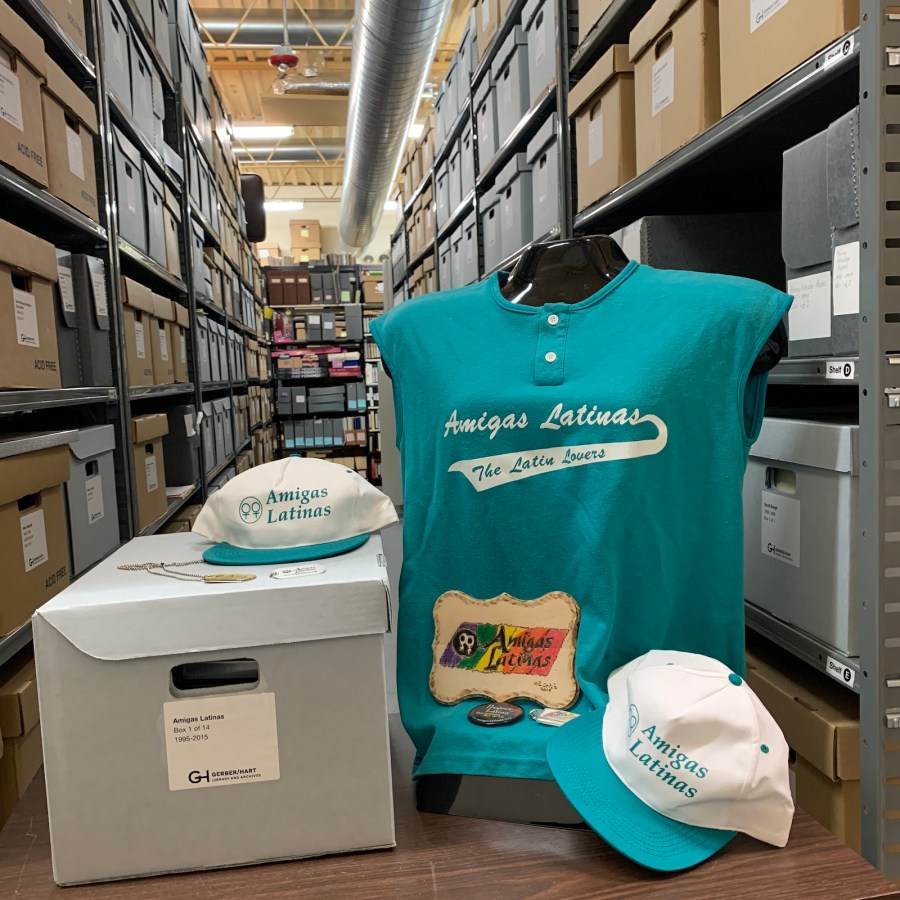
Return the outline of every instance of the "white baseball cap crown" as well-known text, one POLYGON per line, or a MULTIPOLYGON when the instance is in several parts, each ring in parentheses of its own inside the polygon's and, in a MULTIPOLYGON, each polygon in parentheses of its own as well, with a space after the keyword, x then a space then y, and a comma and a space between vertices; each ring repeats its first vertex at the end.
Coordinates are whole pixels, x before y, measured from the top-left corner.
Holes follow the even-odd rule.
POLYGON ((739 831, 780 848, 786 845, 795 809, 789 787, 788 746, 777 724, 744 680, 718 661, 698 654, 653 650, 612 673, 608 681, 609 704, 564 726, 547 744, 548 761, 559 786, 589 824, 611 845, 643 866, 668 871, 686 868, 706 860, 739 831))
POLYGON ((293 456, 247 470, 229 481, 206 501, 191 530, 219 543, 202 554, 205 561, 225 565, 256 565, 288 563, 328 557, 349 551, 365 543, 371 533, 396 522, 397 514, 389 498, 354 471, 342 465, 319 459, 293 456))

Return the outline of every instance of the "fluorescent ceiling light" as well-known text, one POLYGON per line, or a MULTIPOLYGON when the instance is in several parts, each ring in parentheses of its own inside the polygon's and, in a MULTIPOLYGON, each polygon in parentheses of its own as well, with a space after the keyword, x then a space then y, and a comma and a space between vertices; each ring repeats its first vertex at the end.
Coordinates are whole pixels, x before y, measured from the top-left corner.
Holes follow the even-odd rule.
POLYGON ((294 133, 294 127, 289 125, 257 125, 250 124, 246 125, 234 125, 234 136, 239 139, 277 139, 291 137, 294 133))
POLYGON ((420 138, 424 133, 425 128, 424 123, 417 123, 412 124, 409 129, 408 136, 409 138, 416 139, 420 138))
POLYGON ((397 201, 393 200, 385 200, 383 208, 386 211, 393 211, 397 209, 398 205, 397 201))
POLYGON ((265 211, 301 211, 304 207, 304 200, 265 200, 264 205, 265 211))

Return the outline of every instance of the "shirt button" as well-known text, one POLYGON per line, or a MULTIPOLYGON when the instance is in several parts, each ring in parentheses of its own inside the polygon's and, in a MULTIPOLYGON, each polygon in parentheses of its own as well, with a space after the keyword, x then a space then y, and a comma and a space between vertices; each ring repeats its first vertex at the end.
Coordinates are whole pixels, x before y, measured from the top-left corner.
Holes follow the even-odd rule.
POLYGON ((552 351, 545 353, 545 359, 547 363, 554 363, 557 359, 557 354, 552 351))
POLYGON ((550 326, 556 326, 559 322, 559 316, 555 314, 550 314, 547 320, 550 326))

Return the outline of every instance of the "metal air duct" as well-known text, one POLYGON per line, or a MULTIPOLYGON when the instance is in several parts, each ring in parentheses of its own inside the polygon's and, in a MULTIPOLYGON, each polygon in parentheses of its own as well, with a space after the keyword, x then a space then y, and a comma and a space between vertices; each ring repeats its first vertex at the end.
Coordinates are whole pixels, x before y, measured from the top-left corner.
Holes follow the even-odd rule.
MULTIPOLYGON (((229 48, 252 47, 268 47, 283 43, 283 24, 281 16, 276 10, 252 10, 241 23, 245 9, 219 9, 207 8, 197 10, 201 25, 215 44, 224 45, 237 27, 237 32, 228 44, 229 48)), ((336 45, 352 21, 352 11, 315 10, 312 14, 316 30, 312 28, 306 20, 298 17, 289 23, 288 30, 289 43, 299 50, 305 45, 321 47, 323 38, 328 44, 336 45)), ((344 37, 344 46, 351 43, 353 29, 344 37)), ((201 33, 205 46, 211 47, 206 34, 201 33)))
POLYGON ((320 77, 314 80, 305 78, 301 75, 292 75, 287 79, 276 79, 272 88, 273 94, 280 96, 294 94, 315 94, 346 95, 350 89, 350 82, 338 80, 330 80, 320 77))
POLYGON ((438 41, 451 5, 451 0, 359 0, 355 25, 347 133, 347 146, 340 219, 340 232, 343 242, 350 247, 361 248, 369 244, 383 214, 383 207, 398 166, 409 128, 417 112, 421 93, 431 66, 438 41))

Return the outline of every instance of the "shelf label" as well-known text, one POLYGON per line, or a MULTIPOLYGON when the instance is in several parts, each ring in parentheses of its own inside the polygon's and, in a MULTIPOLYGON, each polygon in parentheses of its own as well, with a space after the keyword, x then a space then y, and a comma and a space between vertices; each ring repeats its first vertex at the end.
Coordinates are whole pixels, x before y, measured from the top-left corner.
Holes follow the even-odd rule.
POLYGON ((158 489, 159 486, 157 470, 157 463, 155 455, 152 454, 145 458, 145 473, 147 488, 147 492, 152 492, 158 489))
POLYGON ((40 344, 37 317, 36 299, 33 294, 14 288, 13 295, 17 336, 17 341, 19 345, 35 348, 39 348, 40 344))
POLYGON ((595 118, 590 121, 588 132, 588 163, 591 167, 598 162, 604 156, 604 117, 602 113, 598 113, 595 118))
POLYGON ((139 359, 146 359, 146 351, 144 329, 143 321, 135 321, 134 326, 136 349, 136 354, 139 359))
POLYGON ((765 555, 796 567, 800 568, 800 526, 801 504, 799 500, 768 491, 763 491, 761 501, 761 552, 765 555))
POLYGON ((75 177, 81 181, 85 181, 85 172, 83 147, 81 135, 66 123, 66 132, 68 159, 68 164, 70 171, 75 177))
POLYGON ((789 314, 789 332, 791 341, 831 337, 831 272, 817 274, 788 280, 787 290, 794 298, 789 314))
POLYGON ((76 312, 72 271, 67 267, 61 265, 57 262, 58 281, 62 305, 65 312, 72 313, 76 312))
POLYGON ((826 673, 836 680, 849 687, 853 687, 855 682, 855 670, 849 666, 843 664, 830 656, 827 656, 826 673))
POLYGON ((654 62, 652 69, 652 85, 651 94, 652 116, 654 117, 665 108, 674 102, 675 96, 674 47, 672 47, 654 62))
POLYGON ((833 312, 835 316, 841 315, 858 314, 859 310, 860 243, 857 241, 835 247, 833 259, 833 312))
POLYGON ((49 557, 43 509, 39 509, 21 517, 20 522, 21 539, 25 569, 26 574, 47 561, 49 557))
POLYGON ((843 380, 852 381, 855 377, 855 361, 849 360, 827 360, 826 380, 843 380))
POLYGON ((98 318, 108 318, 108 302, 105 276, 102 270, 96 271, 91 267, 90 274, 93 292, 95 308, 98 318))
POLYGON ((93 524, 104 517, 104 507, 102 485, 102 479, 100 475, 86 479, 85 483, 87 510, 89 524, 93 524))
POLYGON ((750 33, 754 32, 770 18, 788 4, 789 0, 750 0, 750 33))
POLYGON ((827 69, 852 53, 855 45, 855 38, 851 35, 846 38, 841 44, 835 46, 827 51, 823 65, 823 69, 827 69))
POLYGON ((274 693, 234 694, 163 703, 164 728, 170 790, 218 787, 249 782, 276 781, 280 776, 275 699, 274 693))
POLYGON ((18 77, 8 67, 8 60, 2 60, 6 65, 0 64, 0 118, 9 123, 24 133, 24 129, 20 85, 18 77))

